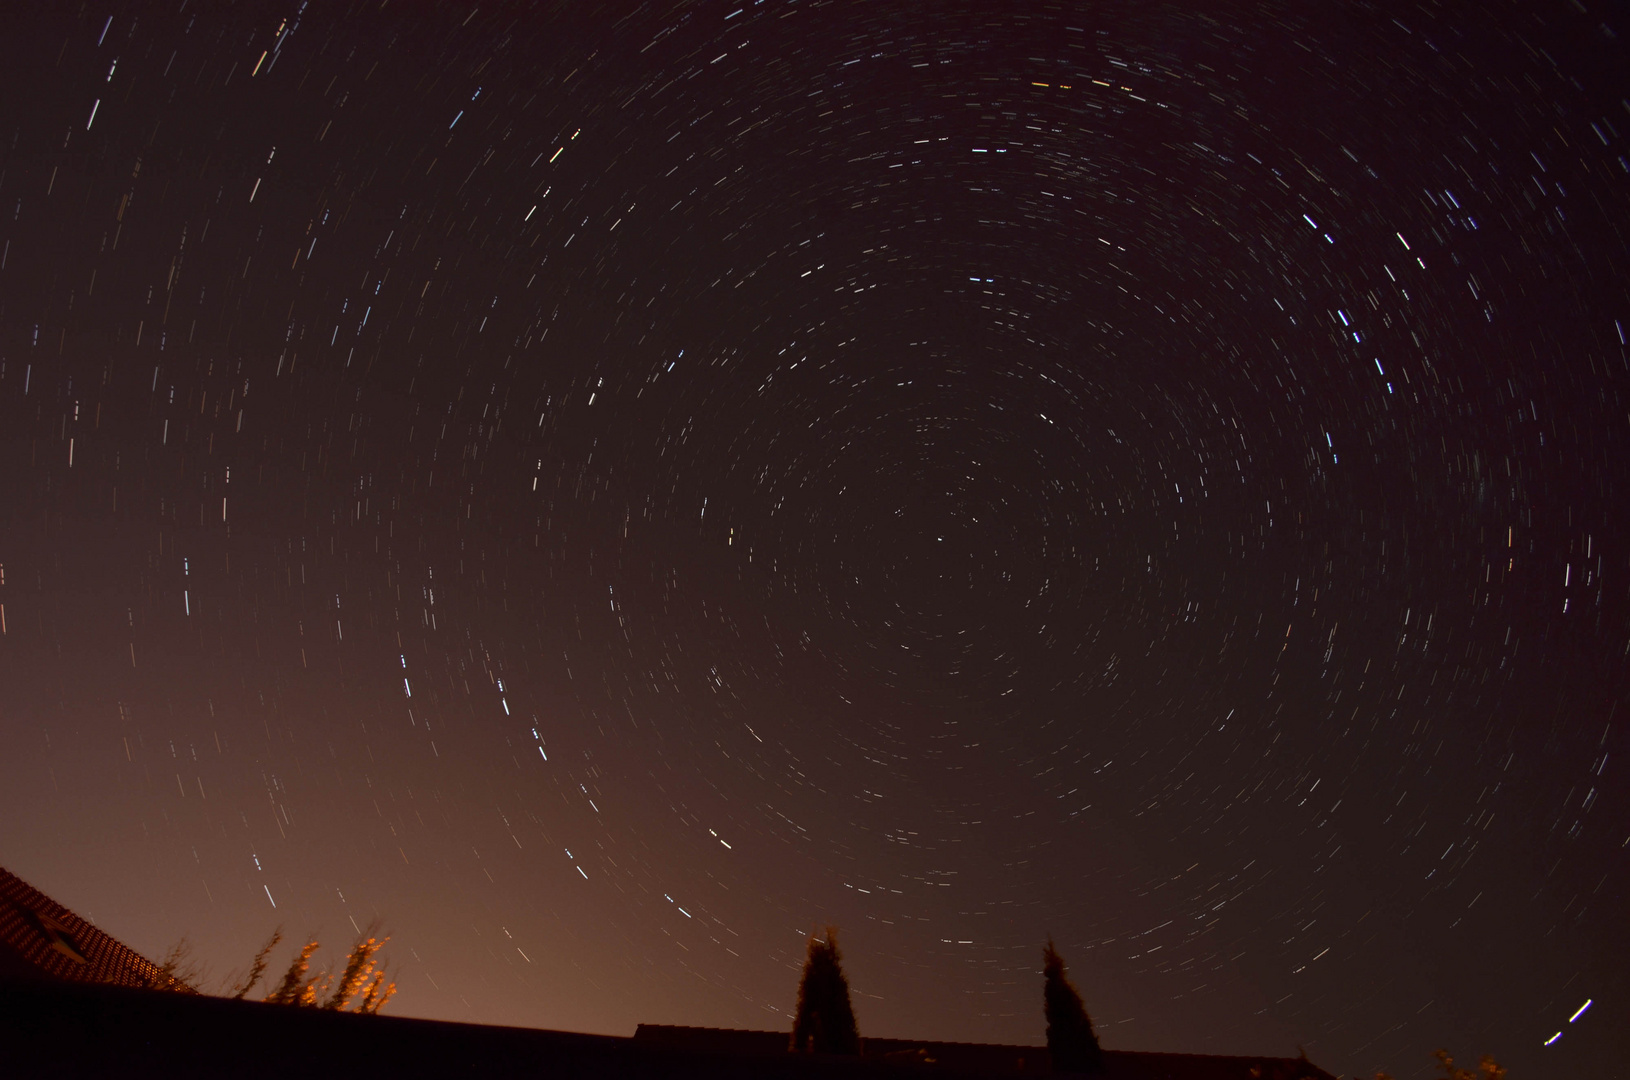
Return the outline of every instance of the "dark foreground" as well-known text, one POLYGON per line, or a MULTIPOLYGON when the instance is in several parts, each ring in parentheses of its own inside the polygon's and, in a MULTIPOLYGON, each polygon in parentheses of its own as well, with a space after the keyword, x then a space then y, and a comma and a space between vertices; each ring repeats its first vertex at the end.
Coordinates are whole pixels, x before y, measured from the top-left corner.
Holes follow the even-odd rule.
MULTIPOLYGON (((714 1032, 711 1037, 685 1036, 707 1030, 647 1028, 633 1038, 335 1013, 200 996, 83 985, 35 982, 0 985, 0 1077, 200 1077, 387 1076, 395 1079, 459 1077, 823 1078, 922 1075, 1014 1077, 1052 1072, 1045 1049, 872 1040, 864 1058, 801 1057, 779 1051, 777 1037, 762 1033, 714 1032)), ((1109 1052, 1102 1080, 1289 1080, 1329 1077, 1298 1060, 1109 1052)))

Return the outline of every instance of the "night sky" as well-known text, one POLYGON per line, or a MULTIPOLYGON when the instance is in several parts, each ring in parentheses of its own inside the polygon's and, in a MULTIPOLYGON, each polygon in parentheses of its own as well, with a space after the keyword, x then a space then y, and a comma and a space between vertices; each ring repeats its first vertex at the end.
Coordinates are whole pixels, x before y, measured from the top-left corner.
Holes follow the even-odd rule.
POLYGON ((148 956, 187 935, 217 985, 279 925, 336 953, 376 914, 393 933, 394 1014, 626 1034, 639 1022, 788 1029, 808 933, 838 926, 862 1035, 1041 1043, 1041 944, 1054 937, 1108 1048, 1309 1056, 1331 1072, 1425 1075, 1431 1049, 1496 1056, 1518 1076, 1611 1075, 1630 1055, 1630 798, 1618 777, 1630 762, 1630 245, 1630 16, 1596 1, 1437 5, 912 4, 758 0, 630 5, 86 3, 5 4, 0 46, 0 862, 148 956))

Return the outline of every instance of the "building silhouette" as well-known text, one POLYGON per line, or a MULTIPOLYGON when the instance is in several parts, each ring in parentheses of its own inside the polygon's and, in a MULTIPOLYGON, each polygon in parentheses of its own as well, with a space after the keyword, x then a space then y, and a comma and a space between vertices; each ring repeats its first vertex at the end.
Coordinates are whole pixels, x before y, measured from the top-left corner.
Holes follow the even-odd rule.
MULTIPOLYGON (((456 1077, 645 1078, 672 1080, 884 1080, 909 1076, 959 1078, 1054 1075, 1047 1048, 865 1037, 859 1055, 792 1054, 787 1031, 752 1031, 642 1024, 631 1038, 336 1012, 157 990, 176 987, 162 969, 8 872, 0 868, 0 1076, 203 1078, 225 1076, 282 1080, 301 1073, 388 1075, 395 1080, 456 1077)), ((1335 1080, 1304 1059, 1105 1051, 1100 1080, 1335 1080)))

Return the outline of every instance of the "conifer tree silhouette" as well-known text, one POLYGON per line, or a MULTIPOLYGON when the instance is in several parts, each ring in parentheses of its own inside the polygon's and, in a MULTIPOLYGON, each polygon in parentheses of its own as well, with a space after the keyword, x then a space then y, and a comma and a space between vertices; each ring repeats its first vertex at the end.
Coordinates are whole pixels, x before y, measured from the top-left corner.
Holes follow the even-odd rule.
POLYGON ((1101 1071, 1103 1064, 1103 1054, 1080 996, 1066 976, 1064 963, 1050 937, 1044 950, 1044 1009, 1047 1022, 1047 1043, 1054 1071, 1083 1073, 1101 1071))
POLYGON ((856 1055, 860 1054, 860 1041, 850 999, 848 985, 841 968, 835 928, 827 927, 825 940, 810 936, 808 953, 800 985, 797 1012, 790 1047, 793 1052, 856 1055))

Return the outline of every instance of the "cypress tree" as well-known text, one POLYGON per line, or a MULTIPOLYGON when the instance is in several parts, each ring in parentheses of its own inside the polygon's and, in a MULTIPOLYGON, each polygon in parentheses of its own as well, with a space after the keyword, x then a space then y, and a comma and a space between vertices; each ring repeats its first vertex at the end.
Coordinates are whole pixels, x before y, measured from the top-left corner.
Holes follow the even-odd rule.
POLYGON ((795 1052, 856 1055, 860 1054, 860 1043, 846 979, 842 971, 834 928, 828 927, 824 940, 811 936, 799 990, 798 1006, 790 1047, 795 1052))
POLYGON ((1083 1073, 1101 1071, 1103 1064, 1102 1051, 1079 993, 1066 977, 1064 963, 1050 937, 1044 950, 1044 1009, 1047 1022, 1047 1043, 1054 1071, 1083 1073))

